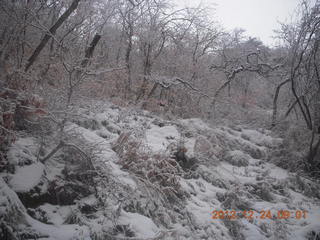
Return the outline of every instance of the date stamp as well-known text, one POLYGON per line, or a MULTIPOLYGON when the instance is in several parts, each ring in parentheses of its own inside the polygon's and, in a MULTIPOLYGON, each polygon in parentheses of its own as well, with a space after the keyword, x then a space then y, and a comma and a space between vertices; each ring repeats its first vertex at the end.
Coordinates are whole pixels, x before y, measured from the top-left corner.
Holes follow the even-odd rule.
POLYGON ((279 211, 263 210, 259 211, 251 210, 238 211, 234 210, 215 210, 211 212, 211 218, 214 219, 224 219, 235 220, 240 218, 253 219, 287 219, 291 218, 296 219, 306 219, 307 217, 308 212, 305 210, 296 210, 292 211, 288 210, 277 210, 279 211))

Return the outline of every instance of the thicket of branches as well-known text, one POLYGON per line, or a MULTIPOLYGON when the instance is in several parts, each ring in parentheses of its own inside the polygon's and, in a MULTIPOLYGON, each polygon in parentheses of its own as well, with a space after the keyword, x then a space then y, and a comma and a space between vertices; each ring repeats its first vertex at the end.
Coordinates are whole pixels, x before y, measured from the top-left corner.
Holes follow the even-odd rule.
POLYGON ((286 52, 285 59, 282 69, 283 73, 283 79, 276 89, 276 93, 274 99, 274 106, 276 111, 277 100, 280 89, 285 86, 288 88, 290 101, 285 113, 284 117, 287 117, 291 112, 295 111, 297 118, 304 123, 304 128, 308 134, 309 147, 304 165, 308 171, 310 171, 319 176, 319 161, 320 157, 319 152, 320 140, 319 136, 320 132, 320 100, 320 64, 319 60, 320 26, 320 1, 315 1, 314 5, 308 1, 303 1, 299 10, 299 18, 294 24, 283 24, 279 32, 284 42, 284 48, 286 52))
MULTIPOLYGON (((240 72, 255 72, 264 71, 259 61, 265 61, 269 49, 256 39, 244 39, 242 30, 237 30, 233 33, 225 33, 220 26, 210 18, 210 11, 205 7, 178 9, 165 0, 117 1, 110 0, 106 1, 9 1, 3 1, 1 8, 1 62, 3 79, 11 88, 30 89, 40 91, 45 88, 64 88, 66 99, 75 88, 83 88, 89 96, 117 98, 135 103, 147 102, 144 107, 156 108, 161 100, 166 111, 171 111, 179 115, 194 115, 203 116, 212 110, 211 106, 200 108, 198 104, 215 102, 222 87, 216 94, 216 90, 240 72), (86 50, 97 36, 95 45, 90 53, 86 50), (245 69, 239 69, 245 64, 247 65, 245 69), (219 61, 219 66, 213 66, 219 61)), ((249 101, 245 95, 249 92, 247 80, 238 96, 245 106, 249 101)), ((241 78, 252 79, 247 73, 241 78)))
POLYGON ((304 122, 310 134, 305 138, 309 143, 309 150, 307 154, 307 168, 319 168, 318 151, 320 143, 319 132, 320 121, 319 54, 319 1, 312 5, 307 2, 301 2, 299 20, 292 24, 282 24, 278 36, 284 41, 281 46, 271 49, 255 38, 247 38, 241 28, 227 33, 217 22, 213 21, 210 9, 206 6, 180 9, 167 0, 43 0, 39 1, 27 0, 3 0, 0 5, 0 100, 2 116, 1 122, 2 142, 8 144, 13 140, 14 130, 18 124, 17 119, 25 118, 29 121, 45 116, 56 122, 62 131, 67 118, 67 114, 79 98, 106 98, 120 105, 135 104, 152 111, 167 115, 173 114, 182 117, 203 117, 215 122, 228 119, 234 123, 243 123, 270 126, 276 126, 286 119, 294 124, 304 122))

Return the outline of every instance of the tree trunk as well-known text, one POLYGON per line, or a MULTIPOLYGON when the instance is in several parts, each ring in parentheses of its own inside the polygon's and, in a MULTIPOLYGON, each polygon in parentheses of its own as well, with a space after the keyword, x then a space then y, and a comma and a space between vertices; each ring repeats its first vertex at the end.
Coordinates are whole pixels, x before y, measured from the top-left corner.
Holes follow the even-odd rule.
POLYGON ((284 81, 279 84, 276 89, 273 101, 273 106, 272 123, 271 122, 273 128, 276 124, 277 118, 277 102, 279 95, 281 87, 286 84, 290 82, 290 79, 288 79, 284 81))
POLYGON ((89 47, 86 49, 85 53, 85 57, 83 61, 81 63, 81 67, 84 68, 88 65, 90 58, 92 58, 94 50, 96 46, 101 38, 101 35, 97 34, 96 34, 93 39, 89 47))
POLYGON ((143 82, 138 93, 138 95, 136 99, 136 103, 137 102, 144 97, 147 90, 149 77, 150 77, 151 73, 152 66, 151 59, 152 46, 150 44, 146 44, 145 49, 144 48, 145 55, 143 73, 144 74, 143 78, 143 82))
POLYGON ((320 134, 320 86, 316 94, 314 102, 314 124, 315 132, 319 134, 320 134))
POLYGON ((63 23, 72 13, 78 6, 78 5, 81 0, 73 0, 72 4, 70 6, 61 16, 53 26, 49 29, 49 33, 47 33, 41 41, 40 43, 34 51, 33 53, 28 60, 25 68, 25 72, 32 66, 41 52, 53 35, 55 35, 55 34, 57 30, 63 23))
POLYGON ((84 67, 85 68, 88 66, 89 62, 93 55, 94 50, 98 43, 101 38, 101 36, 100 34, 96 34, 93 39, 90 45, 85 51, 85 56, 81 63, 81 68, 76 70, 76 71, 71 73, 71 75, 69 75, 70 87, 69 89, 67 105, 69 105, 70 104, 74 86, 80 83, 81 79, 81 75, 84 71, 84 67))
MULTIPOLYGON (((131 91, 132 80, 131 65, 131 55, 133 44, 133 27, 131 23, 129 23, 127 35, 128 37, 128 44, 126 49, 125 58, 127 70, 128 76, 127 81, 125 84, 125 97, 127 100, 129 95, 130 97, 131 91)), ((129 22, 130 20, 130 16, 131 16, 129 11, 129 22)))
POLYGON ((309 146, 309 151, 307 159, 309 168, 314 170, 319 162, 317 162, 317 157, 319 153, 320 143, 320 112, 319 114, 320 106, 320 88, 319 88, 316 94, 313 105, 314 109, 314 118, 312 135, 311 140, 309 146), (318 138, 315 144, 315 138, 318 137, 318 138))

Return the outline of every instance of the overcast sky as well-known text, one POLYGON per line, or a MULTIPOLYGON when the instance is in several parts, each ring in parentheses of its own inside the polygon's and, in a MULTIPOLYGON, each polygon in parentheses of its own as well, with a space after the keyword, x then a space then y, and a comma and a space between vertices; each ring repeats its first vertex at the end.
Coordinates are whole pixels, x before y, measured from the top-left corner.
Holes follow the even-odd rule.
POLYGON ((201 2, 205 4, 215 4, 216 14, 214 16, 227 30, 231 30, 235 28, 242 28, 246 30, 248 35, 259 38, 261 40, 266 44, 271 46, 275 44, 275 40, 271 38, 274 36, 273 30, 279 27, 278 21, 282 22, 290 19, 300 0, 201 0, 175 0, 181 5, 196 6, 201 2))

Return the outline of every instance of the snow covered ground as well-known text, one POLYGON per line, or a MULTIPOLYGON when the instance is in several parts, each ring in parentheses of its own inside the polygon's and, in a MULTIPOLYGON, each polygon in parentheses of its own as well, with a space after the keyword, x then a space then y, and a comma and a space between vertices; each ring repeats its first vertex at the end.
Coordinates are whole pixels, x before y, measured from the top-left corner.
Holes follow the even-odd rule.
MULTIPOLYGON (((39 163, 37 155, 38 141, 29 137, 22 137, 12 145, 8 155, 10 163, 16 167, 14 173, 0 173, 0 215, 10 223, 20 225, 20 233, 31 232, 42 239, 170 239, 190 240, 199 239, 262 239, 320 239, 315 237, 320 231, 320 193, 319 184, 282 169, 267 161, 269 155, 283 141, 271 135, 272 133, 263 129, 246 129, 239 126, 233 127, 221 126, 211 127, 199 119, 187 119, 172 121, 166 121, 147 112, 122 109, 107 104, 90 111, 84 108, 78 110, 86 119, 69 122, 65 132, 74 136, 80 136, 85 145, 98 146, 92 161, 95 168, 99 173, 95 179, 100 179, 95 191, 80 197, 74 197, 74 202, 65 204, 62 199, 48 203, 45 198, 38 197, 46 194, 54 183, 55 189, 59 189, 59 180, 64 188, 67 181, 65 169, 73 165, 63 161, 63 150, 47 162, 39 163), (160 181, 153 181, 139 173, 155 168, 151 159, 165 159, 173 157, 173 151, 182 145, 187 159, 196 159, 198 167, 191 169, 177 170, 161 173, 172 178, 181 193, 179 199, 169 202, 164 193, 169 186, 161 186, 160 181), (124 155, 114 151, 114 145, 122 133, 128 133, 130 141, 137 143, 142 154, 132 153, 124 166, 124 155), (26 194, 34 197, 40 202, 37 206, 26 208, 18 198, 26 194), (217 217, 213 220, 216 211, 233 211, 237 211, 236 219, 217 217), (291 215, 283 219, 277 219, 280 210, 288 210, 291 215), (141 161, 140 165, 142 169, 134 169, 135 161, 141 161), (247 211, 247 217, 242 216, 243 211, 247 211), (270 210, 271 215, 262 216, 270 210), (143 165, 144 156, 147 164, 143 165)), ((55 144, 48 144, 46 152, 53 148, 55 144)))

